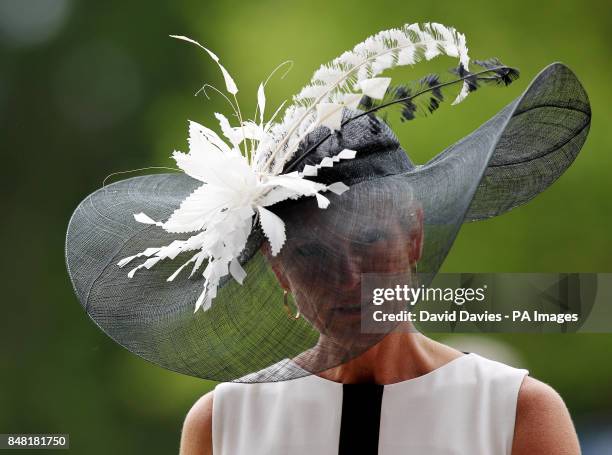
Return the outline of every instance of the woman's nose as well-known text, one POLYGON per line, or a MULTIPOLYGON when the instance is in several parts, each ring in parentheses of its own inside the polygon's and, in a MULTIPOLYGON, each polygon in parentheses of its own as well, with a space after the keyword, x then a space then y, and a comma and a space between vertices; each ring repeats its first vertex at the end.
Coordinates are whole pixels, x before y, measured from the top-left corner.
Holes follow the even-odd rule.
POLYGON ((362 270, 361 264, 362 262, 359 256, 352 254, 346 254, 340 253, 338 260, 338 272, 337 281, 339 289, 345 290, 346 291, 355 289, 360 287, 362 270))

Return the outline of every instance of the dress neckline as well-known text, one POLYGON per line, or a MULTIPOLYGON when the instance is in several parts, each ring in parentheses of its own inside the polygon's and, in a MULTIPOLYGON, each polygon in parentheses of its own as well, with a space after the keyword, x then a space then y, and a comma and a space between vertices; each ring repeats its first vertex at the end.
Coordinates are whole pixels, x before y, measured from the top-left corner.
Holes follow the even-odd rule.
POLYGON ((453 368, 462 363, 469 358, 473 358, 476 354, 469 352, 457 357, 427 373, 416 377, 388 384, 364 383, 342 383, 325 378, 309 372, 300 366, 294 361, 291 359, 287 359, 292 366, 301 370, 308 374, 302 378, 312 377, 315 380, 332 385, 339 386, 377 386, 387 388, 392 388, 398 386, 418 383, 432 379, 443 372, 453 368))

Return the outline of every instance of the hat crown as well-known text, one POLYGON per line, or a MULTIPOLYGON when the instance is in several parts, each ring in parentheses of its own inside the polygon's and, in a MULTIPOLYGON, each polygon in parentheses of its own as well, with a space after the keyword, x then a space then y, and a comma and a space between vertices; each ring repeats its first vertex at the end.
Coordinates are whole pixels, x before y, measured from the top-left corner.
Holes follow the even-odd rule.
MULTIPOLYGON (((312 150, 308 150, 330 134, 330 130, 325 127, 319 127, 307 135, 292 158, 285 166, 284 171, 302 171, 306 165, 318 165, 323 158, 335 156, 344 149, 356 150, 356 158, 349 160, 341 160, 330 167, 319 168, 316 177, 307 177, 310 179, 326 185, 339 181, 349 185, 363 181, 404 172, 412 170, 415 166, 401 147, 397 138, 389 126, 374 115, 364 115, 348 123, 312 150), (307 155, 302 160, 302 155, 307 151, 307 155)), ((362 111, 345 109, 343 113, 343 122, 364 113, 362 111)))

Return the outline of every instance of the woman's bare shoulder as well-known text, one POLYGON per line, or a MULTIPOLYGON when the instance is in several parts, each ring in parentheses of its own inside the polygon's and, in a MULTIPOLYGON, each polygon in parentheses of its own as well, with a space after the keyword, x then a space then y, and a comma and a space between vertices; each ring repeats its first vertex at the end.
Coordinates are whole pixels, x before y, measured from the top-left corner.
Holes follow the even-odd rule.
POLYGON ((213 393, 212 391, 199 398, 188 412, 183 425, 180 446, 180 455, 212 455, 212 421, 213 393))
POLYGON ((516 419, 512 455, 542 455, 546 454, 565 455, 580 455, 580 447, 574 426, 568 410, 563 400, 557 392, 550 386, 529 376, 526 376, 519 391, 517 404, 516 419))

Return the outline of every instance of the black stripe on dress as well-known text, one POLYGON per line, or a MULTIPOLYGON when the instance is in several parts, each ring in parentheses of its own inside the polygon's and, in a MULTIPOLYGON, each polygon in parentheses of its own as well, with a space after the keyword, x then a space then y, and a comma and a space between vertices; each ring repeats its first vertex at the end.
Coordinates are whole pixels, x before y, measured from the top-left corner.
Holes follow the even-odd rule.
POLYGON ((381 408, 384 385, 365 384, 343 384, 343 391, 342 409, 338 455, 377 455, 379 435, 381 408))

